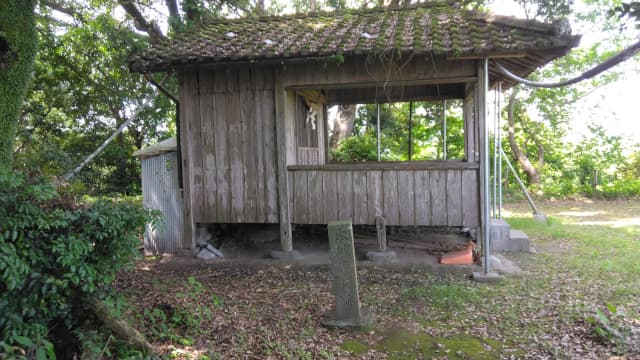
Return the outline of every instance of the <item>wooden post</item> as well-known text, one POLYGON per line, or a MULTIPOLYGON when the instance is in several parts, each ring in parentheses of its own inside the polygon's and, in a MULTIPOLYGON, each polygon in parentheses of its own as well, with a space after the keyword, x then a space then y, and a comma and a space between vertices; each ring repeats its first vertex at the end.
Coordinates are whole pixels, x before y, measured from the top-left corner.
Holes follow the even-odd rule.
POLYGON ((186 80, 189 76, 193 77, 193 74, 185 73, 178 74, 178 81, 181 82, 180 103, 184 105, 180 107, 180 126, 181 130, 180 134, 181 158, 181 165, 183 177, 183 188, 182 192, 183 202, 183 222, 182 249, 193 249, 195 245, 194 231, 195 225, 193 221, 192 210, 192 202, 193 174, 189 162, 192 155, 193 142, 189 140, 192 138, 193 126, 189 124, 192 121, 193 111, 190 107, 193 103, 194 91, 189 88, 190 83, 186 80))
POLYGON ((289 252, 293 251, 290 215, 290 200, 287 168, 288 162, 288 148, 287 125, 289 122, 287 118, 287 91, 284 89, 282 79, 283 74, 281 70, 275 72, 275 82, 274 86, 275 100, 276 141, 277 143, 277 162, 278 196, 280 227, 280 236, 282 251, 289 252))

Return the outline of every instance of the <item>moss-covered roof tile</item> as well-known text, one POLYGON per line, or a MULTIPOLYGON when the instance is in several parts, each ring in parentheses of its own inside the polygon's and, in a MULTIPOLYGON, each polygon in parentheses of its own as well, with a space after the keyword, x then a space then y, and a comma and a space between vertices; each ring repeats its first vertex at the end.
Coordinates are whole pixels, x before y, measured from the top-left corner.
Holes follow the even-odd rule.
POLYGON ((541 48, 568 49, 575 44, 575 39, 569 33, 558 34, 557 27, 551 24, 519 19, 440 5, 422 5, 408 8, 392 10, 383 8, 366 10, 274 17, 221 20, 205 23, 173 38, 154 45, 139 53, 131 56, 129 60, 131 69, 138 72, 161 71, 181 65, 244 61, 286 60, 314 57, 330 57, 336 54, 350 55, 383 53, 430 52, 455 56, 474 54, 536 50, 541 48))

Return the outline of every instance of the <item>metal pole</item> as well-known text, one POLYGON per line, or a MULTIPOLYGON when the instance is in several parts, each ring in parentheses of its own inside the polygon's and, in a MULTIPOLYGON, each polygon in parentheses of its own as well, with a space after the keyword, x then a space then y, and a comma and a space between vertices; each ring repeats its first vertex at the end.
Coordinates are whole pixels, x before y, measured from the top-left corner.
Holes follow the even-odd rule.
POLYGON ((408 160, 411 161, 412 159, 412 122, 413 106, 413 102, 410 102, 409 107, 409 121, 408 125, 409 129, 408 146, 408 160))
POLYGON ((483 228, 484 230, 483 238, 484 242, 483 246, 484 252, 484 270, 485 274, 489 274, 490 264, 490 222, 489 218, 490 212, 489 166, 489 131, 487 122, 488 118, 487 114, 488 110, 487 104, 488 88, 489 77, 488 68, 488 58, 485 57, 483 63, 483 87, 481 90, 483 97, 482 101, 484 102, 483 115, 484 119, 483 124, 484 128, 483 130, 484 140, 483 149, 482 176, 484 179, 483 187, 484 197, 484 201, 482 205, 484 209, 483 228))
POLYGON ((534 214, 538 214, 539 212, 533 200, 529 194, 524 184, 517 173, 506 155, 507 154, 503 154, 505 161, 507 165, 513 173, 516 180, 525 195, 526 198, 532 208, 534 214))
POLYGON ((494 103, 493 130, 494 139, 493 146, 493 189, 492 200, 493 198, 492 206, 492 210, 493 218, 497 218, 497 166, 498 168, 497 155, 498 150, 497 139, 497 91, 494 91, 494 103))
POLYGON ((501 106, 502 86, 502 82, 498 82, 498 113, 497 117, 498 123, 497 135, 498 139, 498 197, 498 218, 501 218, 501 211, 503 206, 502 189, 502 150, 501 127, 501 106))
POLYGON ((377 113, 376 117, 377 127, 377 161, 379 162, 381 159, 381 155, 380 146, 381 142, 380 127, 380 107, 379 103, 376 103, 376 109, 377 113))
POLYGON ((446 110, 446 99, 443 99, 443 120, 442 118, 443 124, 443 160, 447 160, 447 131, 446 110))

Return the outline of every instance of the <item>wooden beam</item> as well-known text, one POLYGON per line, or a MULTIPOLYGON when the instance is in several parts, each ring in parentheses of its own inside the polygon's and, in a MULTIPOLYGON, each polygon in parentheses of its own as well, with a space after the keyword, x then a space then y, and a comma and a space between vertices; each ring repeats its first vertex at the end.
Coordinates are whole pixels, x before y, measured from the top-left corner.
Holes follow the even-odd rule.
POLYGON ((195 227, 192 215, 192 198, 193 178, 192 167, 189 166, 192 154, 192 142, 189 141, 192 136, 193 131, 192 118, 193 109, 190 108, 191 100, 194 96, 193 92, 188 88, 192 84, 186 79, 194 77, 193 73, 184 73, 178 73, 178 80, 181 84, 180 99, 180 103, 184 105, 180 107, 180 117, 181 139, 180 143, 182 156, 182 163, 177 166, 182 166, 183 182, 183 188, 182 192, 183 202, 183 231, 181 248, 186 249, 193 248, 195 244, 195 227))
POLYGON ((477 53, 469 54, 457 55, 459 56, 453 55, 448 55, 445 60, 471 60, 482 59, 486 57, 491 58, 522 58, 528 56, 527 52, 520 51, 518 52, 509 53, 495 52, 477 53))
POLYGON ((287 102, 287 90, 283 88, 282 80, 283 74, 277 69, 275 76, 274 88, 275 96, 275 107, 277 163, 278 193, 280 236, 282 251, 289 252, 293 251, 292 240, 292 235, 290 211, 290 199, 289 184, 287 168, 287 155, 288 151, 287 140, 287 102))
POLYGON ((460 99, 464 97, 465 87, 465 83, 456 83, 454 84, 447 84, 415 86, 376 87, 339 89, 327 90, 327 104, 331 105, 367 103, 381 103, 407 101, 432 101, 446 99, 460 99))
POLYGON ((341 83, 309 84, 288 86, 287 90, 319 89, 349 89, 375 87, 411 86, 428 85, 445 84, 468 83, 477 81, 477 77, 465 76, 460 77, 448 77, 424 79, 406 80, 400 80, 396 81, 392 80, 384 82, 366 81, 360 81, 341 83))
POLYGON ((476 162, 472 163, 461 160, 459 161, 423 161, 401 162, 373 162, 347 163, 320 165, 312 165, 308 166, 302 165, 294 165, 288 166, 288 171, 341 171, 388 170, 431 170, 454 169, 478 169, 480 165, 476 162))

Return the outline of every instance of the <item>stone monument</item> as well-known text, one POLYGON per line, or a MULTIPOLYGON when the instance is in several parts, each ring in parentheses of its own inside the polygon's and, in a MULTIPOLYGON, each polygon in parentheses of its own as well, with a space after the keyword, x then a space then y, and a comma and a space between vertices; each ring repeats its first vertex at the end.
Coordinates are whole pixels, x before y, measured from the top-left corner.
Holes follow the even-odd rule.
POLYGON ((322 322, 323 326, 330 328, 339 328, 349 330, 357 330, 372 326, 374 322, 373 316, 360 306, 353 235, 352 225, 350 221, 337 221, 328 223, 328 230, 330 246, 331 269, 335 299, 335 309, 326 314, 322 322))

